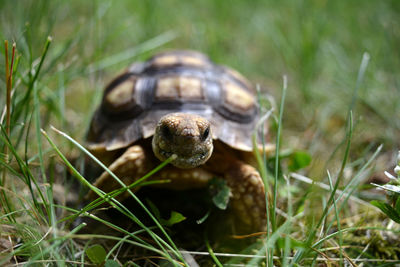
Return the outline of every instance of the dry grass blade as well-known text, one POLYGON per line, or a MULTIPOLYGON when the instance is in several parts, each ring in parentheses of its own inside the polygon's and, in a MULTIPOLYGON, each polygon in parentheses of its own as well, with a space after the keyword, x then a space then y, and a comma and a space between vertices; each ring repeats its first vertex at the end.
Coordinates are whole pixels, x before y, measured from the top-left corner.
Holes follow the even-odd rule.
MULTIPOLYGON (((6 126, 5 128, 7 136, 10 136, 10 132, 11 110, 11 101, 12 81, 14 61, 15 55, 16 45, 17 44, 13 43, 11 60, 11 67, 9 66, 8 49, 8 42, 9 41, 5 40, 5 57, 6 91, 6 126)), ((5 193, 2 188, 1 193, 2 202, 7 204, 3 208, 6 214, 7 208, 9 212, 10 210, 8 200, 5 193)), ((3 169, 2 176, 0 186, 5 189, 6 186, 6 169, 3 169)), ((8 164, 8 148, 6 145, 4 148, 4 162, 8 164)))

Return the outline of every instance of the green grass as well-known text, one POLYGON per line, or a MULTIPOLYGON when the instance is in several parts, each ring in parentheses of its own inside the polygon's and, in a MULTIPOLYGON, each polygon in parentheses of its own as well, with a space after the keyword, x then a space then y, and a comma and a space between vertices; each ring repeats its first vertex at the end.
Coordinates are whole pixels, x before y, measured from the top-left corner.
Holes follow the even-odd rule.
MULTIPOLYGON (((199 262, 221 264, 278 264, 286 266, 316 266, 323 261, 343 266, 346 259, 358 265, 370 266, 383 265, 385 260, 399 260, 400 228, 367 202, 373 199, 384 199, 384 195, 363 189, 365 181, 393 168, 400 145, 400 3, 396 1, 289 1, 176 1, 60 1, 22 1, 2 0, 0 4, 0 102, 1 114, 0 153, 0 264, 80 265, 104 259, 101 250, 105 249, 109 266, 119 259, 135 264, 136 255, 127 260, 124 248, 162 258, 175 264, 185 261, 178 249, 174 237, 155 220, 151 225, 142 224, 134 212, 113 198, 128 187, 101 197, 81 210, 68 205, 68 200, 77 194, 71 172, 85 185, 90 177, 83 177, 80 157, 90 119, 102 96, 102 90, 109 81, 135 60, 143 60, 158 51, 174 48, 185 48, 203 51, 218 63, 228 65, 238 70, 260 87, 260 102, 265 112, 274 107, 270 120, 270 142, 279 143, 276 156, 259 155, 260 169, 267 184, 270 221, 268 239, 260 239, 240 251, 227 251, 225 245, 202 240, 203 248, 198 253, 212 251, 212 255, 196 258, 199 262), (16 43, 17 51, 14 66, 9 135, 5 116, 7 87, 3 39, 16 43), (92 212, 106 200, 124 216, 142 226, 137 232, 123 229, 92 212), (84 222, 72 224, 72 218, 89 216, 108 229, 114 228, 121 236, 78 232, 87 227, 84 222), (95 244, 102 244, 102 249, 91 249, 100 258, 88 258, 84 252, 95 244), (287 89, 282 90, 282 76, 287 77, 287 89), (304 175, 317 182, 313 185, 305 183, 304 175), (52 130, 50 126, 60 129, 68 138, 52 130), (311 157, 311 164, 302 163, 307 155, 311 157), (63 191, 57 191, 61 183, 63 191)), ((162 263, 161 259, 148 256, 147 262, 162 263)))

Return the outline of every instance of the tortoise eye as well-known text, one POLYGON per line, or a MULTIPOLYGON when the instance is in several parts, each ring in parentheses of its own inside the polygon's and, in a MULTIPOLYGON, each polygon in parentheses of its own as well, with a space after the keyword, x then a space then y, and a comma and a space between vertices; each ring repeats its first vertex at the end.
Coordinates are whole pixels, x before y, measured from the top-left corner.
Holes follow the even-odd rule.
POLYGON ((173 139, 172 138, 172 134, 169 127, 168 126, 164 124, 164 125, 161 126, 161 133, 163 136, 165 138, 169 140, 173 139))
POLYGON ((210 127, 208 126, 204 131, 201 137, 201 140, 204 141, 207 139, 210 133, 210 127))

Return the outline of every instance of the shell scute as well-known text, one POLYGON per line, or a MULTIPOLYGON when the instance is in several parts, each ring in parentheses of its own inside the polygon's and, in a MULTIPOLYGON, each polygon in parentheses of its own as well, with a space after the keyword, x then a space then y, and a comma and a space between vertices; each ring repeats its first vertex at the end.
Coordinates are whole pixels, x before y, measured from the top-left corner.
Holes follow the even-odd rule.
POLYGON ((225 93, 224 100, 225 107, 233 112, 241 114, 243 112, 247 112, 252 110, 256 105, 255 98, 254 94, 252 94, 247 90, 240 86, 234 83, 230 82, 226 82, 223 84, 225 93))
POLYGON ((200 68, 206 68, 210 66, 211 62, 208 57, 203 54, 199 53, 195 51, 173 51, 171 52, 167 52, 156 55, 149 60, 148 63, 147 69, 154 69, 167 68, 179 65, 184 66, 188 66, 200 68))
POLYGON ((130 78, 123 81, 113 88, 105 95, 104 100, 104 104, 107 108, 109 110, 114 113, 119 112, 122 110, 127 110, 131 106, 137 104, 133 97, 136 83, 136 79, 130 78))
POLYGON ((174 99, 191 100, 202 100, 204 99, 202 87, 200 79, 195 77, 188 77, 176 75, 172 76, 162 77, 158 79, 157 84, 155 95, 156 100, 174 99))

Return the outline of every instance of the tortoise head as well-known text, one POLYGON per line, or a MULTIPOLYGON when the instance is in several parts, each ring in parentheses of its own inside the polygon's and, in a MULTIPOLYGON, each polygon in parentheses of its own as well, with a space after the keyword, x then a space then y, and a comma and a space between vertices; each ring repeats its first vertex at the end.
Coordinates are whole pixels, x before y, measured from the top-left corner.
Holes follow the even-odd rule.
POLYGON ((179 168, 193 168, 205 163, 210 157, 213 150, 212 135, 210 126, 210 122, 206 119, 198 115, 182 113, 172 113, 166 115, 160 119, 156 127, 152 142, 153 151, 157 158, 163 161, 175 154, 176 158, 170 163, 179 168))

